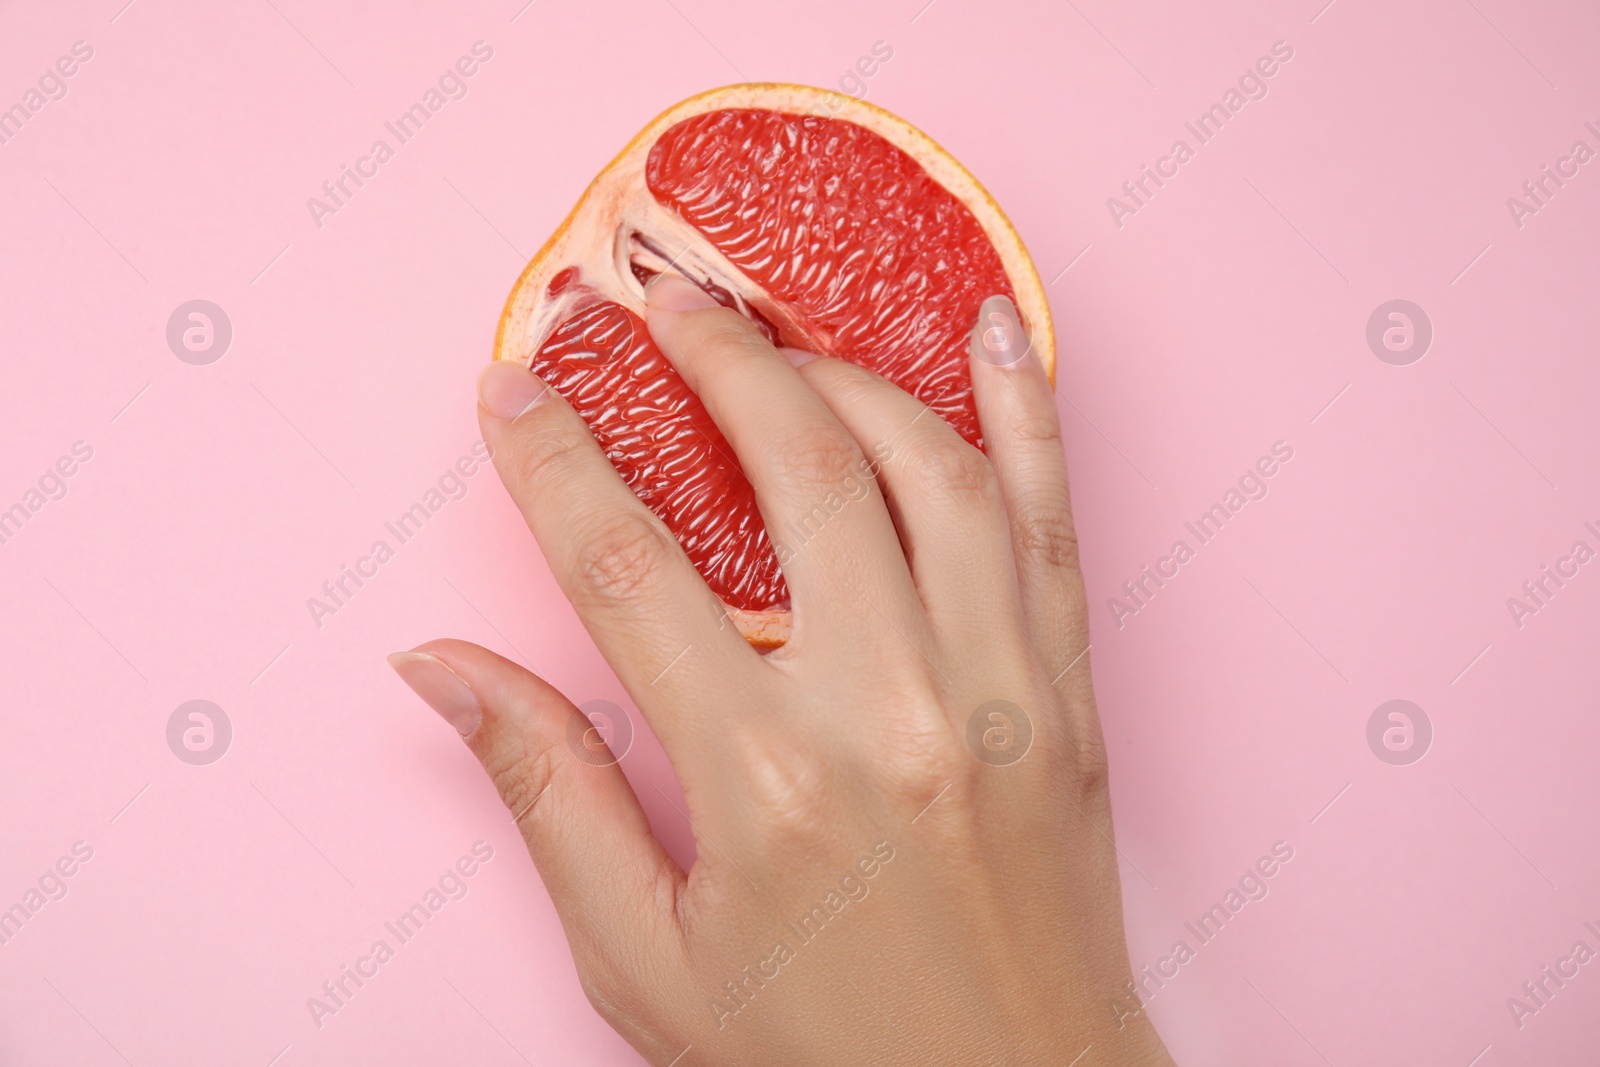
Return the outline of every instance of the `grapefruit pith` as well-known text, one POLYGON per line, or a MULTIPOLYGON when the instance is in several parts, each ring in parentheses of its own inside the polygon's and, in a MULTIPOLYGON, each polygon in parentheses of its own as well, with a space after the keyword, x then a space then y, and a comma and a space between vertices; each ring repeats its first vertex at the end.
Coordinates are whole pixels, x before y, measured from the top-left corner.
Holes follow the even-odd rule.
POLYGON ((790 630, 787 590, 750 485, 708 413, 647 335, 643 285, 661 271, 675 270, 751 320, 772 342, 849 360, 883 375, 916 396, 976 446, 982 444, 972 393, 967 343, 983 298, 1000 293, 1012 298, 1048 375, 1054 375, 1053 331, 1042 284, 1020 239, 992 199, 954 158, 913 127, 885 110, 826 90, 786 84, 745 84, 699 94, 657 117, 605 168, 517 281, 500 320, 494 357, 526 363, 577 410, 628 485, 674 534, 744 636, 759 648, 783 644, 790 630))

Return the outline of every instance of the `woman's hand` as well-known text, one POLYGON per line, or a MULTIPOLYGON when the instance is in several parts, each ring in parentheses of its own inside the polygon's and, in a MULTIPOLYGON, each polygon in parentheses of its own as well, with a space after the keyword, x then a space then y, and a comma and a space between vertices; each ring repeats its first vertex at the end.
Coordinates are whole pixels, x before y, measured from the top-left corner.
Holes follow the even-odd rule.
POLYGON ((650 335, 707 406, 755 487, 768 530, 791 530, 824 499, 847 500, 803 542, 779 547, 795 616, 791 641, 764 657, 744 642, 664 525, 632 495, 570 406, 518 364, 493 363, 480 379, 480 421, 498 468, 568 598, 665 748, 682 785, 699 857, 686 874, 657 843, 620 767, 568 743, 590 725, 561 693, 519 666, 473 644, 443 639, 391 658, 400 676, 462 733, 516 819, 561 918, 586 992, 599 1013, 654 1065, 1115 1065, 1171 1063, 1148 1020, 1131 1002, 1103 748, 1089 673, 1089 632, 1056 412, 1047 379, 1006 299, 986 301, 973 335, 972 371, 987 455, 901 390, 848 362, 773 349, 748 322, 672 275, 648 287, 650 335))

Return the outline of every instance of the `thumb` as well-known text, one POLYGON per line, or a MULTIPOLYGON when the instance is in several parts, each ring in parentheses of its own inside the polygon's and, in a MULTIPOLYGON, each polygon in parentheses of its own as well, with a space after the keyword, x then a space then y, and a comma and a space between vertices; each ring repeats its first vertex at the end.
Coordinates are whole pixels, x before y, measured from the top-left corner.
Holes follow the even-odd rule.
POLYGON ((635 968, 642 959, 667 963, 661 933, 676 927, 675 901, 686 877, 651 833, 646 816, 604 739, 613 724, 593 723, 557 690, 519 665, 472 643, 439 639, 389 657, 389 663, 405 683, 457 730, 478 758, 518 826, 561 919, 580 974, 588 988, 611 979, 650 980, 651 976, 596 973, 625 960, 635 968))

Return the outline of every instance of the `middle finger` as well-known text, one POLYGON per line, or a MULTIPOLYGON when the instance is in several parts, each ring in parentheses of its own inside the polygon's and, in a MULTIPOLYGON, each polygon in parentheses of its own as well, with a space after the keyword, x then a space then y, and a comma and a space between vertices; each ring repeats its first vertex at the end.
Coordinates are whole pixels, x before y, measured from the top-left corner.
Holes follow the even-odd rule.
POLYGON ((817 639, 834 646, 857 643, 861 634, 886 622, 914 641, 925 633, 925 620, 898 537, 867 461, 853 437, 822 400, 751 323, 677 275, 662 274, 649 285, 648 325, 653 339, 700 399, 734 450, 755 491, 757 503, 791 592, 795 644, 817 639))

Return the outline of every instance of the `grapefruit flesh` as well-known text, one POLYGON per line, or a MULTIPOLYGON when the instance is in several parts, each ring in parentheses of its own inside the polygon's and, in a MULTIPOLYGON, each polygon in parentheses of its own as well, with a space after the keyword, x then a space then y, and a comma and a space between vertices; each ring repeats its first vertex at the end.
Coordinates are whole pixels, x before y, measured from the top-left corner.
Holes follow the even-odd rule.
POLYGON ((757 510, 753 488, 734 459, 732 450, 703 406, 648 336, 642 317, 610 301, 592 305, 562 323, 533 359, 532 369, 576 409, 629 487, 671 530, 714 593, 726 604, 746 612, 781 606, 787 599, 778 563, 757 510))
POLYGON ((595 182, 571 216, 524 272, 502 318, 495 356, 522 360, 575 408, 632 491, 666 524, 744 635, 760 647, 781 644, 789 633, 787 590, 752 488, 708 412, 649 338, 643 316, 643 284, 662 270, 675 270, 754 322, 770 341, 856 362, 916 395, 972 444, 982 446, 969 369, 968 342, 982 300, 997 293, 1014 299, 1046 370, 1053 373, 1053 340, 1041 285, 1020 241, 975 181, 931 141, 885 111, 799 86, 740 86, 692 98, 658 118, 595 182))

